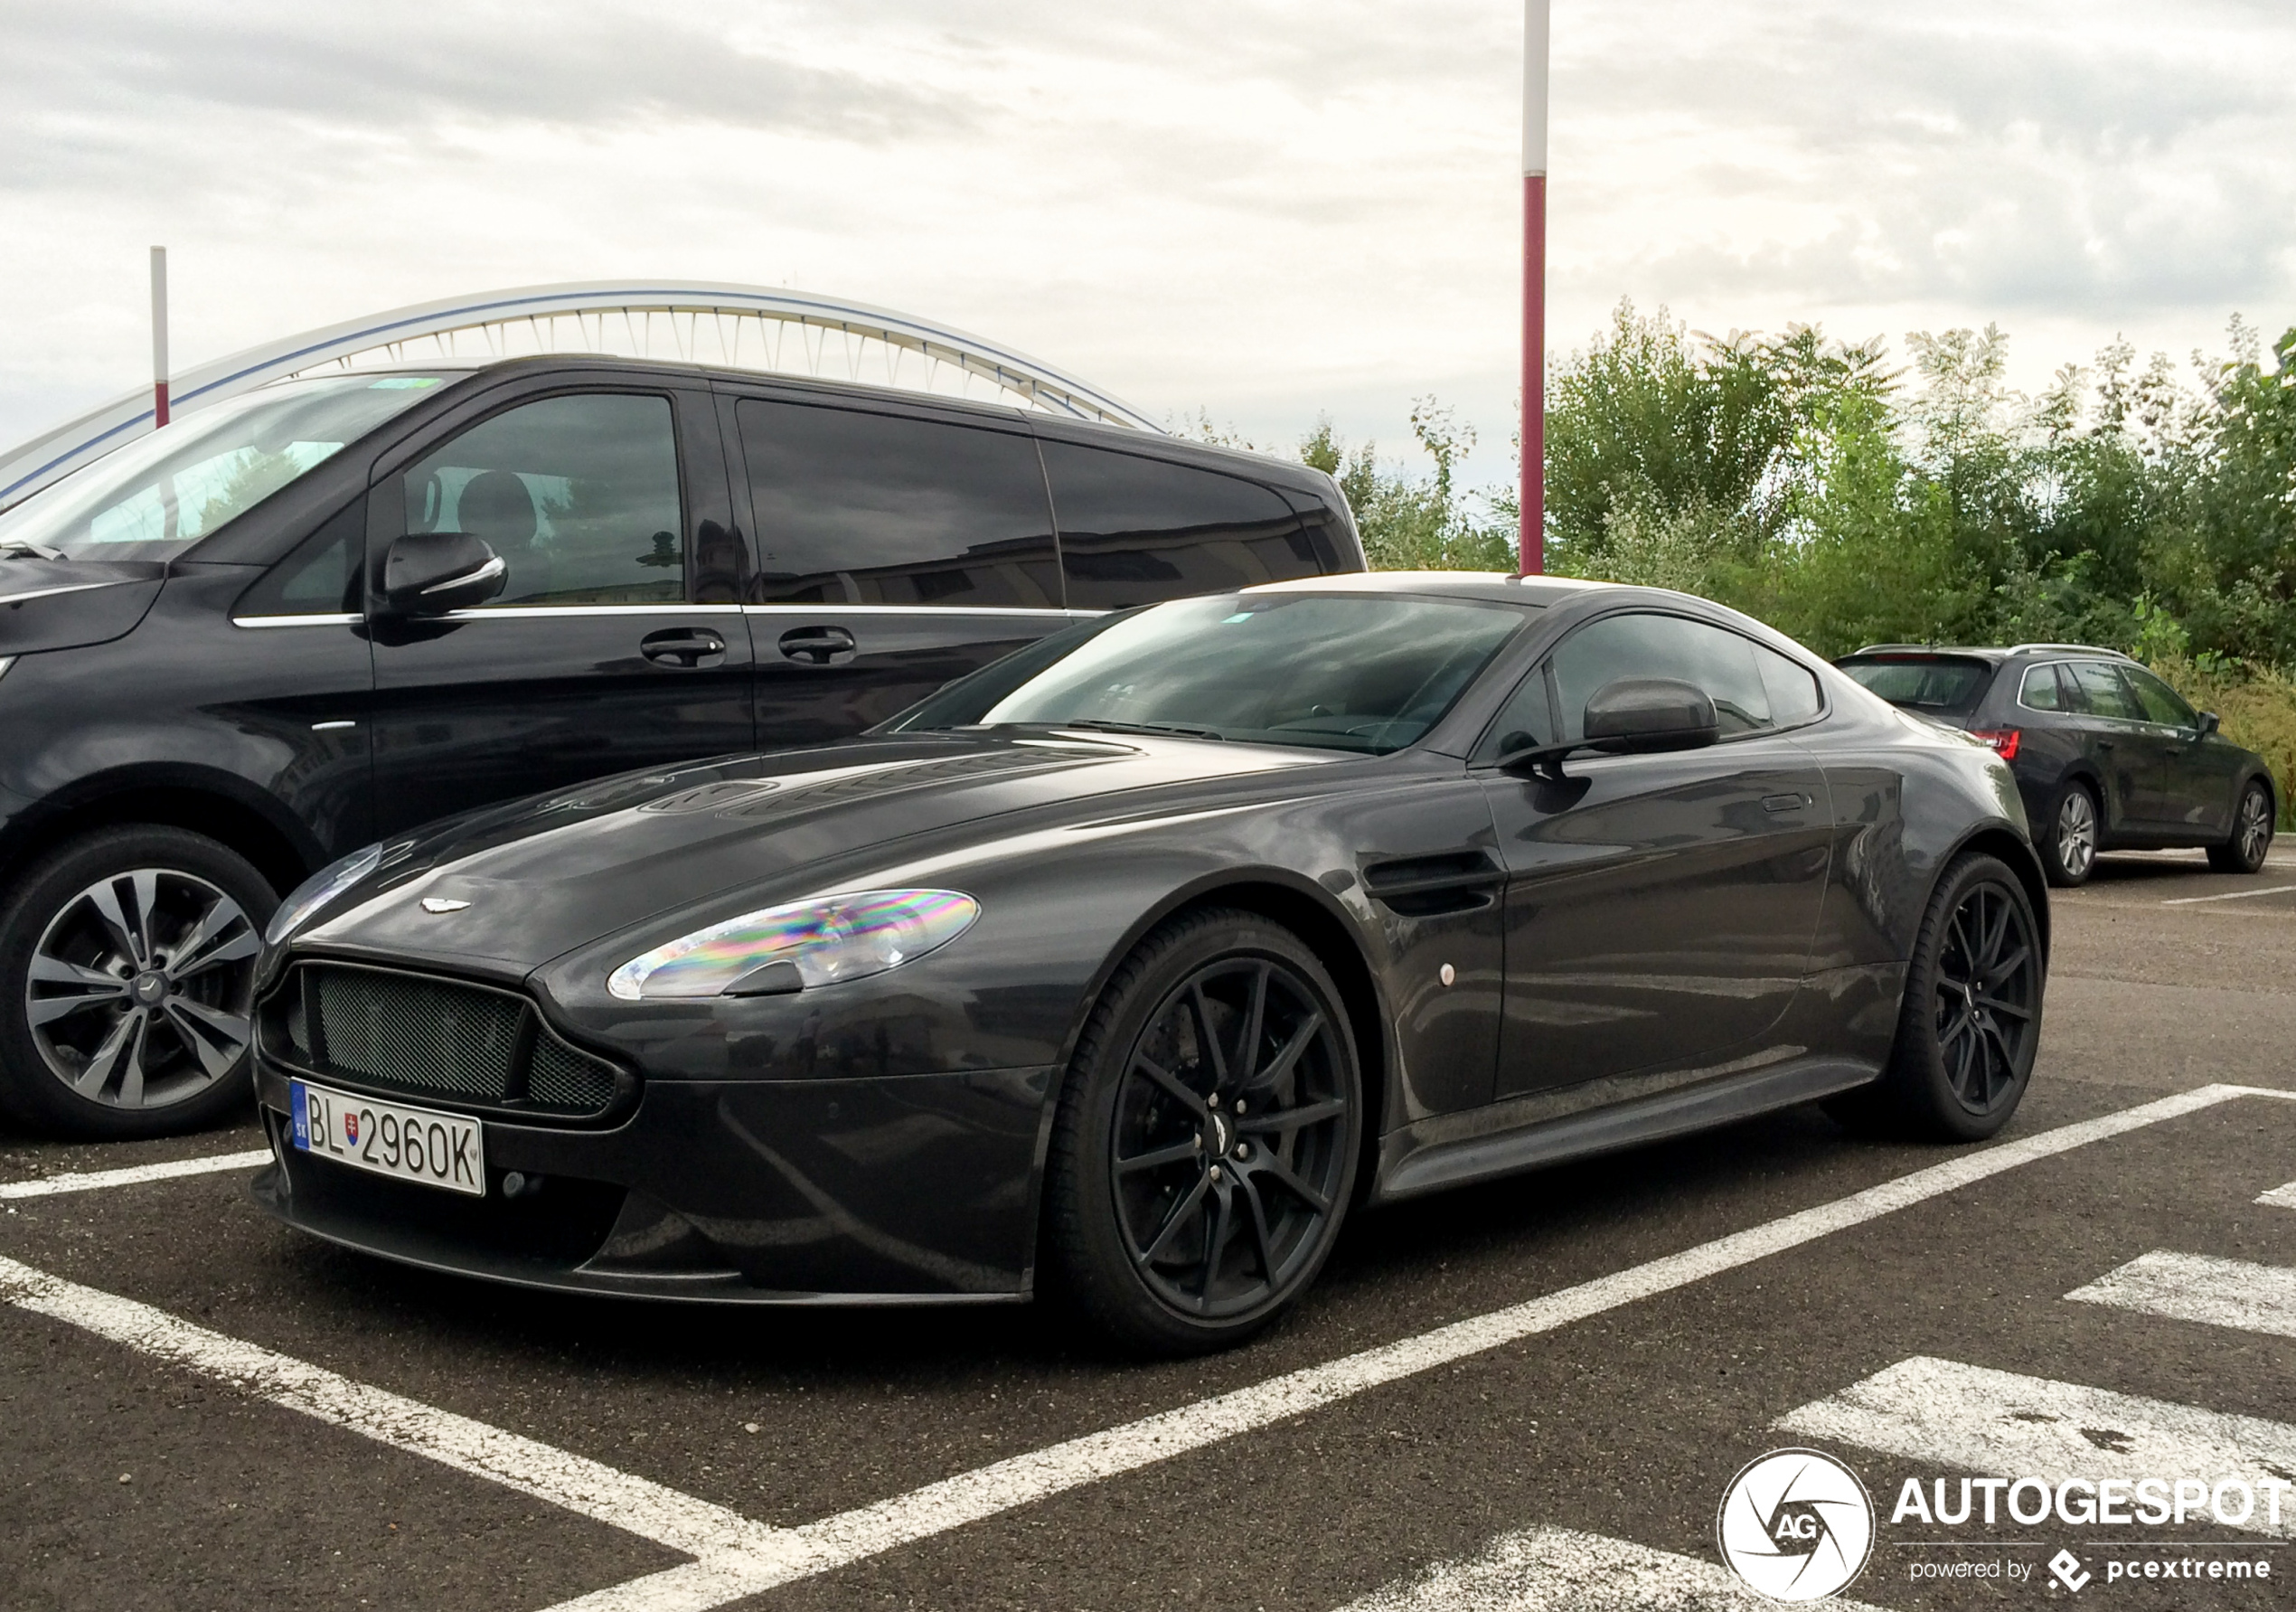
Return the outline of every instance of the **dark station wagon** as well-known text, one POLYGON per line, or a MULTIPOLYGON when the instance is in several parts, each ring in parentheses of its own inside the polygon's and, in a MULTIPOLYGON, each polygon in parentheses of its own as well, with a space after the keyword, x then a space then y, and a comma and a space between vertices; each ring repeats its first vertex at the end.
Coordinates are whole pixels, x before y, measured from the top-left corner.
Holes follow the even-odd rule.
POLYGON ((450 814, 630 770, 857 734, 951 681, 1084 616, 1181 597, 1362 569, 1360 542, 1331 478, 1301 467, 1134 430, 908 393, 633 361, 562 357, 285 381, 183 418, 0 514, 0 1107, 42 1127, 122 1136, 202 1124, 245 1100, 249 997, 260 930, 284 891, 343 852, 450 814))
POLYGON ((2265 759, 2222 736, 2215 712, 2197 712, 2163 680, 2120 652, 2071 644, 2028 644, 2008 648, 1943 648, 1906 645, 1872 645, 1836 663, 1850 677, 1900 708, 1962 730, 1989 744, 2009 762, 2022 795, 2037 848, 2052 883, 2072 887, 2087 880, 2099 850, 2205 847, 2217 871, 2254 874, 2263 867, 2280 802, 2265 759))

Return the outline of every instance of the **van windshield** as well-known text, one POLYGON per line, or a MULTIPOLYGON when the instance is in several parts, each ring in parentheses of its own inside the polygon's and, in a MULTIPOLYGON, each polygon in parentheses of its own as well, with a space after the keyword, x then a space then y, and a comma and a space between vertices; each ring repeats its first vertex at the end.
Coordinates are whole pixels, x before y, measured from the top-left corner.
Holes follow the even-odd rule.
POLYGON ((197 411, 107 455, 0 515, 0 549, 79 560, 165 561, 175 556, 441 385, 447 376, 367 374, 281 382, 197 411))

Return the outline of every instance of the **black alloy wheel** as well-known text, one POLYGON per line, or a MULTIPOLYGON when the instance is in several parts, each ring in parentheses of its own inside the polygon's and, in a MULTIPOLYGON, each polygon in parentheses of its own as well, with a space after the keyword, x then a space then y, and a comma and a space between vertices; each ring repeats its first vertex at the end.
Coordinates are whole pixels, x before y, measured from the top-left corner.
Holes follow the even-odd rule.
POLYGON ((1939 881, 1919 931, 1890 1061, 1879 1081, 1828 1104, 1836 1116, 1861 1127, 1942 1140, 1968 1141, 1991 1136, 2012 1117, 2028 1084, 2040 1032, 2046 967, 2031 898, 2010 869, 1990 854, 1968 853, 1954 861, 1939 881))
POLYGON ((2100 815, 2097 798, 2086 784, 2070 779, 2060 790, 2038 845, 2048 883, 2062 888, 2076 887, 2084 882, 2093 872, 2100 841, 2100 815))
POLYGON ((122 1137, 158 1135, 212 1123, 247 1098, 253 989, 261 934, 277 898, 260 874, 230 850, 203 836, 165 827, 108 830, 71 844, 33 869, 0 919, 0 1106, 35 1126, 80 1136, 122 1137))
POLYGON ((2246 784, 2235 812, 2231 837, 2225 844, 2208 848, 2209 865, 2217 872, 2254 874, 2263 870, 2274 834, 2274 805, 2271 787, 2260 778, 2246 784))
POLYGON ((1351 1193, 1361 1132, 1360 1080, 1350 1031, 1328 972, 1299 938, 1255 914, 1219 911, 1190 916, 1150 937, 1117 972, 1087 1030, 1063 1092, 1048 1183, 1048 1244, 1058 1283, 1106 1331, 1133 1347, 1175 1354, 1228 1346, 1266 1325, 1303 1289, 1331 1249, 1351 1193))

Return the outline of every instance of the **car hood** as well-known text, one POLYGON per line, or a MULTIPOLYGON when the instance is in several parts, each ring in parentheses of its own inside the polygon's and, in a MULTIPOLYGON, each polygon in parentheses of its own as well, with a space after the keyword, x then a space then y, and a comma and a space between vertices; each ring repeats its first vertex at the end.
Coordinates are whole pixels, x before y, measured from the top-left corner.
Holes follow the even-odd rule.
POLYGON ((957 859, 987 840, 1247 800, 1284 792, 1293 774, 1354 758, 1348 754, 1220 742, 1030 731, 1027 736, 892 736, 812 749, 716 760, 665 772, 627 776, 450 821, 387 851, 384 865, 295 938, 295 949, 421 958, 521 976, 569 951, 655 919, 682 915, 698 927, 742 911, 864 881, 922 861, 957 859))
POLYGON ((156 598, 165 575, 165 566, 154 562, 73 561, 0 557, 0 656, 78 647, 115 639, 136 627, 156 598))

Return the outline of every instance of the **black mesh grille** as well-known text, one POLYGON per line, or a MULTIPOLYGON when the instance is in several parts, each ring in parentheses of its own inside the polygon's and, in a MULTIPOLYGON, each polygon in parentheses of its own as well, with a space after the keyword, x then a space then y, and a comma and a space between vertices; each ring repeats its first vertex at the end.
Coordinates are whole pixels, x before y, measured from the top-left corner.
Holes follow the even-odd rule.
POLYGON ((614 1071, 609 1066, 579 1052, 545 1034, 535 1039, 528 1071, 529 1094, 533 1103, 549 1108, 587 1112, 602 1108, 610 1101, 615 1090, 614 1071))
POLYGON ((315 971, 321 1042, 330 1068, 388 1086, 442 1091, 496 1100, 511 1096, 511 1078, 523 1006, 516 998, 438 981, 367 970, 325 968, 315 971))
POLYGON ((566 1045, 542 1028, 532 1004, 509 992, 383 969, 309 963, 290 984, 278 1023, 296 1061, 314 1070, 418 1095, 448 1096, 568 1117, 591 1116, 609 1107, 617 1090, 614 1067, 566 1045))

